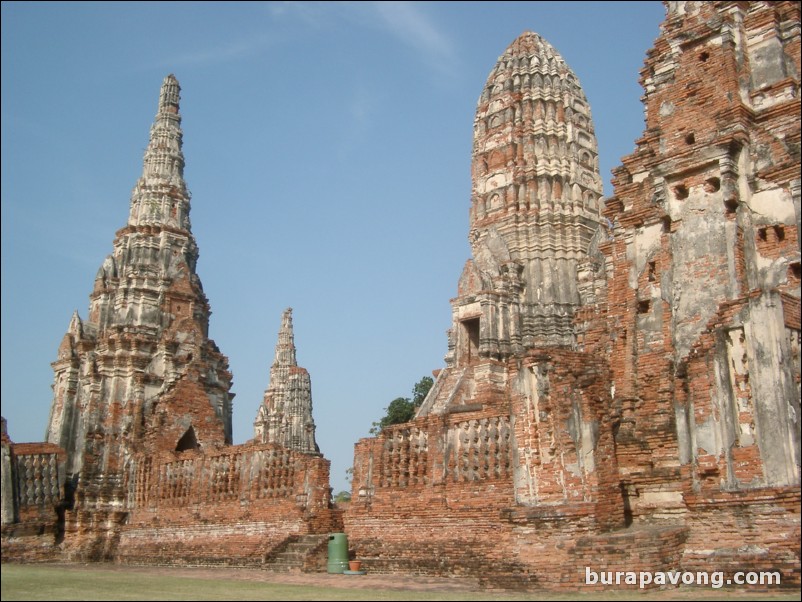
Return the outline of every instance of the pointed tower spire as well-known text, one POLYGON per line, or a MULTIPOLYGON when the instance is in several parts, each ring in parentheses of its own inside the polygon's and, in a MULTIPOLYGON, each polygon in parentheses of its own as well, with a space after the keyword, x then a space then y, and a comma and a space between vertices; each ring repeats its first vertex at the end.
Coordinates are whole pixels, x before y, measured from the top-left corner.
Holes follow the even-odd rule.
POLYGON ((83 323, 76 309, 71 318, 67 331, 62 339, 58 349, 58 357, 60 360, 73 358, 75 356, 76 346, 83 338, 83 323))
POLYGON ((184 162, 179 109, 180 87, 174 75, 167 76, 162 82, 156 115, 144 157, 144 168, 131 195, 128 222, 114 234, 113 251, 103 262, 95 276, 87 318, 83 323, 75 313, 52 366, 54 370, 54 395, 47 440, 67 450, 67 473, 74 475, 89 467, 98 474, 110 474, 121 468, 133 451, 164 444, 174 449, 192 443, 187 441, 177 444, 191 422, 198 441, 232 442, 232 395, 228 360, 208 336, 211 310, 196 269, 199 252, 189 222, 190 197, 183 179, 184 162), (152 409, 161 403, 162 413, 168 398, 181 384, 197 383, 197 396, 184 407, 188 413, 163 422, 152 409), (208 419, 210 405, 218 421, 208 419), (95 437, 104 437, 104 445, 98 445, 95 437))
POLYGON ((292 319, 292 308, 288 308, 283 312, 282 319, 282 323, 278 335, 278 339, 275 351, 274 368, 282 366, 289 367, 293 367, 297 366, 292 319))
POLYGON ((183 176, 185 162, 182 150, 182 141, 181 118, 179 110, 180 86, 174 75, 170 74, 163 81, 160 93, 157 113, 150 131, 150 139, 144 155, 143 172, 132 193, 129 225, 166 225, 190 231, 189 212, 190 195, 183 176))
POLYGON ((77 309, 73 312, 68 329, 68 334, 73 335, 76 339, 80 339, 83 335, 83 323, 78 313, 77 309))
POLYGON ((292 309, 288 308, 284 311, 275 352, 275 358, 270 371, 270 383, 258 412, 254 423, 255 441, 262 443, 275 443, 303 453, 320 453, 315 440, 315 426, 312 414, 311 379, 307 370, 297 366, 292 320, 292 309))

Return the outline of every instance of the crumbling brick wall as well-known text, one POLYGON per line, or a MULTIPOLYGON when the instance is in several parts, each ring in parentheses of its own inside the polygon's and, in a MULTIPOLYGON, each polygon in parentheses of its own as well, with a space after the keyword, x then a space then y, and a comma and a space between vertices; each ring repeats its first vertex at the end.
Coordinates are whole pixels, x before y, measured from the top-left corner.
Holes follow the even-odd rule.
POLYGON ((618 462, 627 502, 635 522, 678 521, 690 527, 683 563, 695 567, 721 559, 722 567, 767 566, 773 562, 791 579, 798 581, 799 486, 799 325, 795 317, 799 307, 799 100, 796 94, 800 69, 799 5, 795 3, 669 2, 667 19, 641 73, 647 124, 635 150, 614 173, 615 196, 608 200, 604 214, 614 225, 612 242, 601 247, 610 271, 607 317, 615 398, 622 420, 617 434, 618 462))
MULTIPOLYGON (((536 584, 553 586, 576 581, 582 570, 574 557, 573 539, 623 526, 625 518, 617 475, 605 362, 582 353, 559 349, 542 349, 506 364, 507 389, 479 388, 471 401, 450 406, 445 413, 422 416, 407 424, 388 427, 376 438, 362 440, 356 445, 352 498, 344 523, 354 550, 371 570, 447 574, 480 574, 497 585, 515 586, 536 584)), ((474 373, 483 371, 481 362, 472 368, 474 373)))
MULTIPOLYGON (((271 550, 291 536, 312 533, 325 533, 341 529, 337 514, 330 509, 329 460, 304 454, 273 444, 247 444, 239 446, 227 446, 212 452, 194 450, 137 455, 128 466, 122 486, 125 491, 125 522, 117 527, 114 547, 108 551, 114 559, 130 563, 261 565, 271 550)), ((88 546, 73 541, 74 554, 84 555, 88 546)))
POLYGON ((3 511, 2 532, 2 560, 18 559, 30 562, 53 560, 59 556, 58 544, 62 541, 64 533, 65 489, 65 467, 66 455, 63 449, 49 443, 13 443, 7 435, 5 418, 3 419, 2 466, 3 511))

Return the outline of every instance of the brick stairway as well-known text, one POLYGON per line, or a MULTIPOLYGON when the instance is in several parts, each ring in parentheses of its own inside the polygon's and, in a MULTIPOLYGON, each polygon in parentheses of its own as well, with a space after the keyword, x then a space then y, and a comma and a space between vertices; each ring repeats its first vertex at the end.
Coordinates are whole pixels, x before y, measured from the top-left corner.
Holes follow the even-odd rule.
POLYGON ((307 572, 326 571, 326 565, 328 535, 313 534, 315 535, 303 535, 290 537, 265 559, 264 569, 279 572, 296 572, 300 571, 307 572))

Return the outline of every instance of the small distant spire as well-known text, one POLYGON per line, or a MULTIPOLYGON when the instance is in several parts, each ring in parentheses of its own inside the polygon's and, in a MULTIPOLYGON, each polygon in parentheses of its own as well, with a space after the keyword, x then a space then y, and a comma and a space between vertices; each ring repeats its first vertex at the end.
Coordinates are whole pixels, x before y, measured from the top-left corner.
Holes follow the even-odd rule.
POLYGON ((150 139, 144 155, 143 173, 132 193, 129 223, 133 225, 153 224, 168 225, 190 231, 189 202, 190 196, 183 177, 185 162, 182 150, 182 141, 181 118, 179 109, 180 101, 180 86, 175 76, 171 74, 163 79, 160 93, 157 113, 150 131, 150 139))
POLYGON ((179 110, 180 96, 180 85, 173 74, 166 76, 163 81, 160 93, 158 109, 151 131, 149 144, 145 154, 143 177, 156 176, 169 181, 178 178, 183 178, 184 159, 182 151, 182 132, 180 128, 181 119, 179 110))
POLYGON ((282 323, 278 335, 278 339, 275 352, 274 366, 297 366, 296 351, 292 320, 292 308, 288 308, 284 310, 282 317, 282 323))
POLYGON ((78 339, 82 338, 83 334, 83 325, 77 309, 76 309, 72 315, 68 329, 68 333, 74 336, 78 339))
POLYGON ((307 370, 297 366, 292 320, 292 308, 287 308, 283 313, 281 326, 279 332, 274 361, 270 371, 270 381, 254 423, 254 436, 256 441, 262 443, 275 443, 303 453, 318 454, 319 450, 315 440, 315 426, 312 414, 311 378, 307 370))
POLYGON ((62 360, 75 357, 76 346, 83 338, 83 325, 77 310, 75 310, 71 318, 67 331, 63 337, 58 349, 58 359, 62 360))
POLYGON ((157 118, 163 113, 171 113, 178 114, 179 110, 180 92, 180 86, 174 75, 170 73, 163 81, 159 101, 159 105, 157 118))

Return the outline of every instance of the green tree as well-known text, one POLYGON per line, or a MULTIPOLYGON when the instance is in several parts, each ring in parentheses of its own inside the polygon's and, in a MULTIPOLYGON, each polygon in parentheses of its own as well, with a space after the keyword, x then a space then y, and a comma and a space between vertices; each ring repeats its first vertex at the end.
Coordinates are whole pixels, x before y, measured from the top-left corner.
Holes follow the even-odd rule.
POLYGON ((333 500, 335 504, 347 503, 351 501, 351 493, 344 490, 335 495, 333 500))
POLYGON ((425 376, 413 387, 413 403, 416 409, 419 408, 434 383, 433 377, 425 376))
POLYGON ((393 400, 385 409, 385 416, 379 421, 373 423, 369 433, 375 435, 388 426, 408 422, 413 419, 417 410, 420 406, 431 388, 434 382, 431 377, 426 376, 413 386, 412 399, 404 397, 399 397, 393 400))

